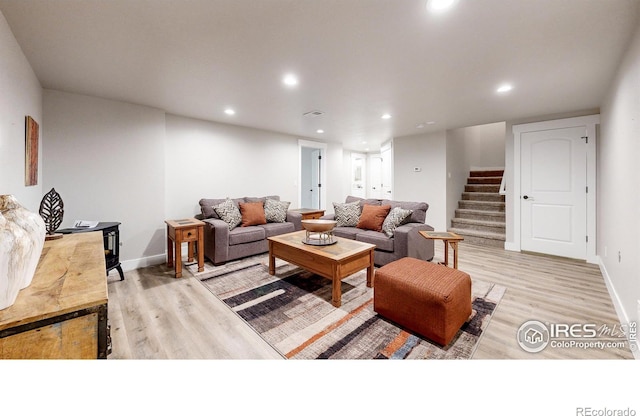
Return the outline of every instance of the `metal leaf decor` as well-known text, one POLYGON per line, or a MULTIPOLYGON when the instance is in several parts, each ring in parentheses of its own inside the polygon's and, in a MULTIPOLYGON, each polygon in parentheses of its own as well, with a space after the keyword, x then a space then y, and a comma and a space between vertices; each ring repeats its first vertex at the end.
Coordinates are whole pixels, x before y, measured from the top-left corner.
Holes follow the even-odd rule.
POLYGON ((53 187, 43 198, 40 205, 39 212, 44 221, 46 226, 47 234, 52 235, 59 227, 63 220, 64 208, 63 200, 53 187))

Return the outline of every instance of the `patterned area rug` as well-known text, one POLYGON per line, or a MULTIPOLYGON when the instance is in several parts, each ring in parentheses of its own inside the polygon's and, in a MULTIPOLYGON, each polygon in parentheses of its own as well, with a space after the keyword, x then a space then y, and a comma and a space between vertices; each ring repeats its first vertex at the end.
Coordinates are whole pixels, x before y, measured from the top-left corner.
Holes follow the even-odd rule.
POLYGON ((366 273, 362 271, 342 280, 342 306, 336 309, 331 303, 331 281, 278 259, 276 263, 276 276, 268 275, 268 255, 260 255, 216 267, 206 262, 204 272, 197 273, 197 265, 187 265, 188 270, 216 296, 223 301, 284 356, 291 359, 467 359, 472 357, 481 336, 505 291, 504 287, 472 279, 473 313, 448 346, 444 347, 418 336, 379 316, 373 310, 373 289, 366 287, 366 273))

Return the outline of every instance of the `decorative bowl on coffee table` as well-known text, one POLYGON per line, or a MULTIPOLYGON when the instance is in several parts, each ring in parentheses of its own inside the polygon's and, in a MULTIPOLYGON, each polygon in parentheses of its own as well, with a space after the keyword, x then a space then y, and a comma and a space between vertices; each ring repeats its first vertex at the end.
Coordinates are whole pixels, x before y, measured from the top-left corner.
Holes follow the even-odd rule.
POLYGON ((306 231, 306 236, 302 243, 320 246, 333 244, 337 242, 333 237, 333 230, 337 222, 333 220, 311 219, 307 220, 301 220, 302 226, 306 231))

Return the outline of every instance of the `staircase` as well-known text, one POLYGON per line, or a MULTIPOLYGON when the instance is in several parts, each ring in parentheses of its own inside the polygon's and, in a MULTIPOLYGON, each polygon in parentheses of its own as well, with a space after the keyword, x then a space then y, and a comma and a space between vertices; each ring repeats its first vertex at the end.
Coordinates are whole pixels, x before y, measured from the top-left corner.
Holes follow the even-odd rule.
POLYGON ((464 237, 465 242, 487 246, 504 248, 504 243, 506 239, 505 222, 505 196, 498 194, 504 170, 491 170, 489 171, 471 171, 457 210, 454 217, 451 221, 451 228, 448 230, 464 237))

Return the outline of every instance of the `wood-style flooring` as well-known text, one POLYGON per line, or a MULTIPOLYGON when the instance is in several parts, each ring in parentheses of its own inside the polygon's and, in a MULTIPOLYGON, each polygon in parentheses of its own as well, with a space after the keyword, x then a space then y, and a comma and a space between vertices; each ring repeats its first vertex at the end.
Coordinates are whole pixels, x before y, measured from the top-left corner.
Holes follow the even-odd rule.
MULTIPOLYGON (((469 244, 462 242, 459 249, 459 269, 468 273, 474 278, 506 286, 506 292, 480 341, 473 359, 633 359, 627 344, 624 348, 548 348, 538 353, 528 353, 522 350, 516 340, 516 333, 521 324, 530 320, 562 324, 587 323, 619 330, 620 324, 599 268, 587 262, 532 254, 511 252, 500 249, 469 244)), ((185 270, 181 279, 175 279, 170 269, 161 265, 127 272, 123 282, 116 275, 108 277, 109 300, 108 314, 111 327, 112 349, 109 359, 282 359, 279 353, 262 340, 253 330, 185 270)), ((436 241, 434 261, 443 261, 443 243, 436 241)))

